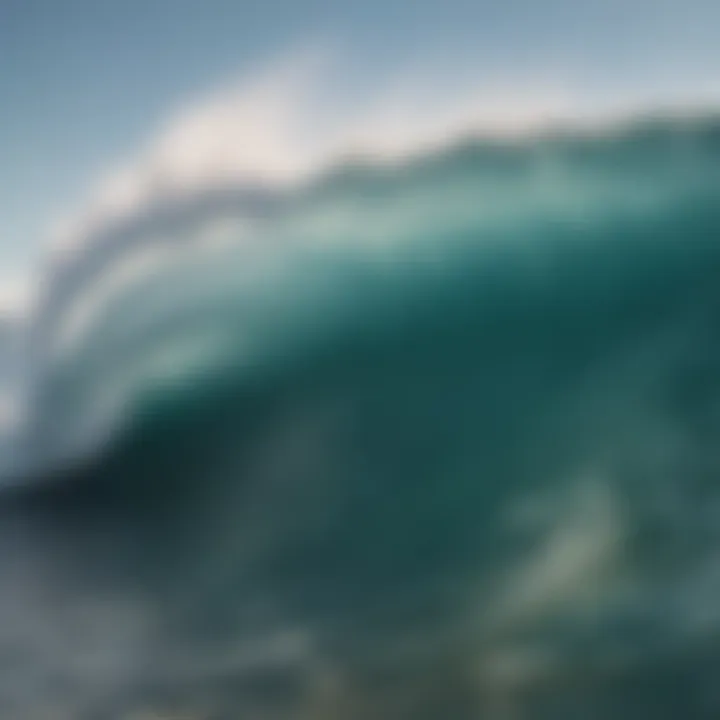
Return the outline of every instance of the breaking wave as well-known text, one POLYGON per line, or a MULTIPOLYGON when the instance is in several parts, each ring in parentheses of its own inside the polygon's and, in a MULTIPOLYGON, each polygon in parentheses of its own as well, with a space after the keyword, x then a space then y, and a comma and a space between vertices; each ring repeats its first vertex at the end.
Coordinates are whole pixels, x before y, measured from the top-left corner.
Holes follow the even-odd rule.
MULTIPOLYGON (((22 557, 40 557, 52 545, 52 569, 36 562, 47 595, 102 605, 103 618, 128 617, 120 644, 116 619, 92 630, 76 621, 105 663, 95 674, 73 660, 76 644, 52 636, 34 579, 14 584, 16 601, 0 623, 26 629, 47 669, 39 696, 52 699, 50 677, 71 675, 75 700, 129 707, 138 698, 173 696, 229 703, 242 714, 261 707, 283 717, 432 717, 580 717, 713 716, 720 705, 713 683, 720 656, 719 565, 720 469, 720 123, 711 117, 641 122, 595 134, 556 134, 504 141, 470 140, 390 165, 349 162, 298 188, 213 188, 188 196, 172 194, 99 230, 82 249, 52 267, 28 334, 23 421, 13 431, 3 516, 22 557)), ((0 693, 20 704, 23 689, 8 679, 0 693)))

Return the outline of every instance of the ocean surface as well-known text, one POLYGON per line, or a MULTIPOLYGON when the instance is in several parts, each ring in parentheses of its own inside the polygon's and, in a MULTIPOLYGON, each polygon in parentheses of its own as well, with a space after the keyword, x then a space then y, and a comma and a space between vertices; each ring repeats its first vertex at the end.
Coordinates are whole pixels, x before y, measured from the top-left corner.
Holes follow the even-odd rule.
POLYGON ((561 131, 515 140, 468 139, 391 164, 349 159, 296 188, 216 187, 190 197, 160 192, 153 204, 101 228, 82 246, 49 263, 38 307, 23 327, 0 328, 0 390, 10 393, 0 446, 4 488, 0 494, 0 709, 3 718, 130 718, 143 709, 167 718, 592 720, 720 718, 720 146, 720 119, 711 117, 646 119, 593 131, 561 131))

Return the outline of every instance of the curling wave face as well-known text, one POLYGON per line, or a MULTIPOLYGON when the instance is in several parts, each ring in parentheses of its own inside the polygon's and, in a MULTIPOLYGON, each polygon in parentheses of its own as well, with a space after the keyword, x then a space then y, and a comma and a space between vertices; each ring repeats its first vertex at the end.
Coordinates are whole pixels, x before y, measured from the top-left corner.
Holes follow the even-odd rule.
POLYGON ((6 491, 1 528, 17 551, 0 578, 15 578, 0 627, 23 628, 13 647, 32 645, 45 685, 3 683, 0 695, 20 705, 31 697, 54 703, 60 685, 77 713, 178 696, 188 703, 228 703, 241 717, 261 707, 273 717, 623 717, 713 717, 720 705, 712 685, 720 654, 717 599, 720 399, 720 124, 713 118, 640 124, 590 137, 563 135, 509 142, 468 142, 391 166, 348 164, 298 189, 215 189, 192 198, 168 197, 101 232, 52 272, 32 327, 26 417, 14 444, 14 489, 6 491), (76 645, 56 636, 52 618, 85 607, 76 645), (105 664, 93 674, 82 664, 85 639, 105 664), (35 571, 18 582, 18 557, 35 571), (63 598, 50 612, 37 597, 63 598), (117 617, 127 619, 119 644, 117 617))

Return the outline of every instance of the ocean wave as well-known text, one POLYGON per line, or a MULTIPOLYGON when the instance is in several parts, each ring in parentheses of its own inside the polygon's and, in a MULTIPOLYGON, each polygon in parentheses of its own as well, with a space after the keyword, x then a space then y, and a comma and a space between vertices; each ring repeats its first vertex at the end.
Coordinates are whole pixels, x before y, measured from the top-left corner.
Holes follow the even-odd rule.
POLYGON ((468 140, 394 164, 346 163, 301 186, 280 189, 227 187, 171 197, 105 227, 51 271, 28 333, 27 417, 15 450, 24 453, 23 482, 5 497, 73 543, 61 549, 84 570, 62 575, 52 591, 98 587, 131 603, 143 642, 127 650, 143 659, 143 678, 108 669, 108 693, 140 683, 176 686, 234 672, 250 706, 258 699, 237 677, 252 675, 244 647, 274 648, 272 638, 295 637, 267 665, 291 664, 319 684, 330 666, 354 704, 359 683, 378 711, 372 716, 415 717, 416 705, 392 715, 402 685, 410 696, 432 683, 446 708, 484 708, 486 716, 540 717, 573 696, 608 710, 634 701, 673 717, 651 703, 682 691, 708 697, 716 648, 720 617, 711 601, 716 591, 718 486, 720 263, 720 125, 714 117, 640 122, 598 134, 560 132, 508 141, 468 140), (670 668, 696 668, 669 681, 670 668))

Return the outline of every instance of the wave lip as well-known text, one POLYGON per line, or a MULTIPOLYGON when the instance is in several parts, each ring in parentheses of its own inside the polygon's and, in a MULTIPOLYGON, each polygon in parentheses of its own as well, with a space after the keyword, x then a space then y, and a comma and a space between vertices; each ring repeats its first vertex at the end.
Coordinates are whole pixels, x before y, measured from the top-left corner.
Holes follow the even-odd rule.
POLYGON ((294 324, 299 328, 344 322, 367 313, 393 313, 393 303, 402 306, 467 267, 467 273, 512 273, 530 289, 553 283, 553 263, 563 254, 578 254, 578 273, 588 272, 582 264, 602 257, 606 267, 591 283, 612 282, 614 252, 632 263, 646 255, 676 259, 680 266, 714 258, 714 243, 705 243, 702 222, 712 223, 718 168, 718 122, 712 117, 642 121, 590 133, 561 131, 507 140, 467 139, 391 166, 366 160, 338 166, 296 189, 223 185, 191 194, 166 195, 97 229, 71 254, 50 265, 36 309, 23 332, 27 339, 28 387, 24 398, 5 401, 8 424, 11 408, 27 404, 29 416, 54 425, 76 439, 56 442, 83 445, 73 425, 108 426, 98 436, 112 434, 110 417, 131 402, 133 384, 152 385, 149 373, 159 376, 163 355, 179 369, 187 357, 187 373, 200 372, 204 359, 244 351, 261 363, 259 347, 294 324), (651 230, 686 214, 697 214, 699 242, 682 242, 651 230), (64 384, 66 396, 103 398, 83 421, 70 419, 85 413, 47 388, 64 384), (615 247, 611 232, 628 234, 627 247, 615 247), (103 381, 103 366, 113 353, 127 366, 125 372, 108 361, 103 381))

